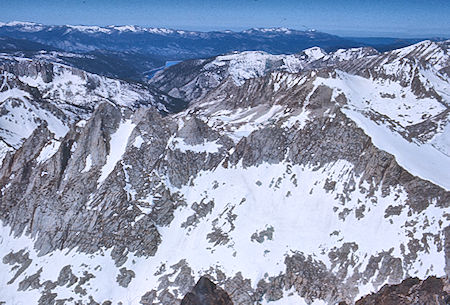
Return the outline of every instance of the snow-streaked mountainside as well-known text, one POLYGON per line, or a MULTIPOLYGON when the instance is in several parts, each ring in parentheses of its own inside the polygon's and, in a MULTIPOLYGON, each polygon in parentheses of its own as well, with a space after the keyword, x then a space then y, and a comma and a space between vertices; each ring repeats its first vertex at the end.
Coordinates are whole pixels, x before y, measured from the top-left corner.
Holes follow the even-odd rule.
POLYGON ((96 75, 62 64, 51 61, 51 57, 42 56, 32 59, 0 54, 0 105, 1 109, 0 124, 0 143, 1 147, 0 160, 4 157, 6 152, 18 149, 26 139, 42 124, 46 124, 48 129, 54 134, 56 140, 63 138, 68 131, 70 125, 80 120, 89 118, 98 104, 102 102, 108 102, 120 107, 133 109, 145 105, 153 105, 161 111, 169 112, 179 107, 182 102, 147 86, 129 83, 96 75))
POLYGON ((315 47, 293 55, 274 55, 259 51, 227 54, 212 58, 182 62, 157 73, 147 88, 90 74, 61 64, 7 57, 1 61, 2 138, 9 153, 5 155, 0 171, 0 217, 2 224, 0 236, 0 304, 177 304, 201 276, 207 275, 229 294, 234 304, 352 304, 360 297, 379 290, 384 284, 396 284, 409 277, 425 278, 432 275, 444 278, 450 276, 450 126, 449 41, 438 43, 428 41, 382 54, 370 48, 338 50, 330 53, 315 47), (30 128, 26 134, 19 126, 16 116, 27 116, 30 128), (173 111, 176 102, 190 104, 178 113, 173 111), (11 138, 20 139, 15 146, 9 144, 11 138))

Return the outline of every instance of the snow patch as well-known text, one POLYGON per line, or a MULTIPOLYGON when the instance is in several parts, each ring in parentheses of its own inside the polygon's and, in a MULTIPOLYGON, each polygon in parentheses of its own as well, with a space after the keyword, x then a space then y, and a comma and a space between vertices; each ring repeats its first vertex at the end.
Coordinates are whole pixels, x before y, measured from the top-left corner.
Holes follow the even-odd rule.
POLYGON ((136 137, 133 143, 133 146, 139 149, 140 149, 142 145, 144 142, 143 138, 140 135, 136 137))
POLYGON ((186 151, 190 151, 198 153, 217 153, 222 146, 222 145, 217 143, 218 139, 212 142, 204 142, 200 144, 194 145, 192 145, 186 144, 183 138, 173 138, 171 144, 171 149, 177 149, 184 153, 186 153, 186 151))
POLYGON ((51 140, 49 143, 44 146, 36 160, 39 163, 41 163, 51 158, 58 150, 61 143, 61 142, 55 140, 51 140))
POLYGON ((86 158, 85 162, 85 166, 83 170, 81 171, 82 173, 89 172, 92 167, 92 158, 90 153, 86 158))
POLYGON ((130 119, 121 123, 119 127, 115 133, 111 135, 110 146, 110 150, 105 164, 102 168, 100 177, 98 181, 98 185, 102 184, 103 182, 109 175, 113 170, 116 164, 122 157, 125 152, 127 145, 129 137, 135 126, 130 119))

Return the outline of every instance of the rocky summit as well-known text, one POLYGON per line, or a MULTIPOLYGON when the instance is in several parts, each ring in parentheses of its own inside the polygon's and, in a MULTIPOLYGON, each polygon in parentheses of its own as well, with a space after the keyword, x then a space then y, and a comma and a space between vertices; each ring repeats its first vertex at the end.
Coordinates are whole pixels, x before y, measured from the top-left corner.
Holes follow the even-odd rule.
POLYGON ((0 54, 0 223, 0 304, 254 304, 387 304, 425 303, 444 298, 450 272, 450 75, 449 42, 424 41, 411 46, 382 53, 370 48, 341 49, 330 53, 316 47, 289 56, 261 52, 237 52, 209 58, 186 61, 160 71, 147 83, 135 83, 92 74, 45 56, 31 58, 8 54, 0 54))
POLYGON ((373 304, 388 305, 427 304, 444 305, 450 303, 450 299, 448 283, 443 279, 434 277, 430 277, 424 280, 420 280, 417 278, 410 278, 403 281, 399 284, 390 286, 388 285, 384 286, 379 292, 367 296, 356 302, 356 305, 369 305, 373 304))
POLYGON ((188 292, 181 302, 181 305, 233 305, 232 301, 228 295, 224 290, 217 286, 206 277, 201 277, 197 283, 194 287, 191 292, 188 292))

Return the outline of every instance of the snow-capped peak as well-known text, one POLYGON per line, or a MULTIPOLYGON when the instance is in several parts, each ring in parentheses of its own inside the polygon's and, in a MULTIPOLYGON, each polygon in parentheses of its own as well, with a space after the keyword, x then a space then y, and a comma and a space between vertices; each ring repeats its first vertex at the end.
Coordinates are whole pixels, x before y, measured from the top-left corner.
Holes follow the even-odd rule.
POLYGON ((62 28, 66 28, 70 31, 77 31, 85 33, 100 33, 111 34, 115 32, 145 32, 157 34, 171 34, 176 33, 180 34, 193 33, 188 31, 177 31, 170 29, 165 28, 149 27, 145 27, 133 25, 111 25, 107 26, 87 25, 59 25, 49 26, 37 23, 29 22, 11 21, 13 22, 4 23, 0 22, 0 27, 17 27, 17 30, 27 32, 33 32, 40 31, 46 29, 62 28))
POLYGON ((246 34, 258 32, 263 33, 278 33, 291 34, 292 32, 292 30, 284 27, 274 27, 272 28, 253 28, 248 30, 244 30, 243 33, 248 33, 246 34))
POLYGON ((91 33, 99 32, 106 33, 110 33, 111 31, 106 28, 105 28, 98 26, 77 25, 76 25, 66 25, 66 27, 71 28, 69 29, 80 31, 80 32, 91 33))
POLYGON ((25 32, 35 32, 43 30, 45 27, 45 25, 37 23, 31 22, 11 21, 12 22, 4 23, 0 23, 0 27, 17 27, 20 31, 25 32))
POLYGON ((265 75, 267 71, 280 69, 292 72, 298 71, 302 63, 301 59, 294 55, 274 55, 259 51, 246 51, 227 55, 219 56, 213 61, 204 67, 205 70, 214 70, 218 67, 226 67, 229 74, 237 85, 241 85, 248 79, 258 77, 265 75))
POLYGON ((329 58, 333 60, 342 61, 354 60, 368 56, 375 55, 379 54, 379 52, 374 49, 370 47, 363 47, 359 48, 339 49, 331 54, 326 58, 323 59, 329 59, 329 58))
POLYGON ((318 60, 322 58, 328 54, 325 51, 319 47, 314 47, 306 49, 302 52, 302 53, 306 55, 307 56, 309 60, 318 60))
POLYGON ((420 42, 413 45, 392 51, 389 53, 396 55, 400 58, 405 57, 412 58, 412 57, 427 61, 431 64, 440 66, 445 63, 449 61, 448 48, 448 42, 439 43, 428 40, 425 40, 420 42))
POLYGON ((30 22, 12 21, 11 22, 5 23, 0 23, 0 26, 33 26, 42 26, 42 24, 31 22, 30 22))
MULTIPOLYGON (((152 27, 154 28, 145 28, 145 31, 150 33, 161 34, 171 34, 175 32, 174 30, 165 28, 156 28, 152 27)), ((178 31, 180 32, 185 33, 184 31, 178 31)))
POLYGON ((383 64, 390 64, 395 71, 397 66, 404 66, 405 61, 409 61, 411 65, 416 65, 419 63, 427 65, 438 71, 450 65, 450 58, 448 54, 448 42, 434 42, 429 40, 425 40, 410 46, 387 52, 383 54, 385 57, 383 64))
POLYGON ((141 28, 133 25, 123 25, 121 26, 110 26, 110 28, 116 30, 120 32, 136 32, 141 31, 141 28))

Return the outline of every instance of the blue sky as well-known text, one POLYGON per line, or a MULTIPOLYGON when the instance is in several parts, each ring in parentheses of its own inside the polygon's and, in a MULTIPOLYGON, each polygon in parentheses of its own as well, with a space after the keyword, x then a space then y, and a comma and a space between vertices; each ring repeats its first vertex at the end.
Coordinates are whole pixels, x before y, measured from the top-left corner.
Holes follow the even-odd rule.
POLYGON ((372 1, 364 0, 308 0, 240 0, 207 1, 203 0, 168 0, 164 1, 142 0, 17 0, 0 0, 0 21, 5 22, 14 20, 39 22, 49 24, 123 25, 128 24, 166 27, 193 30, 240 30, 255 27, 285 27, 299 29, 313 29, 345 36, 388 36, 405 37, 450 36, 450 0, 408 0, 376 0, 372 1))

